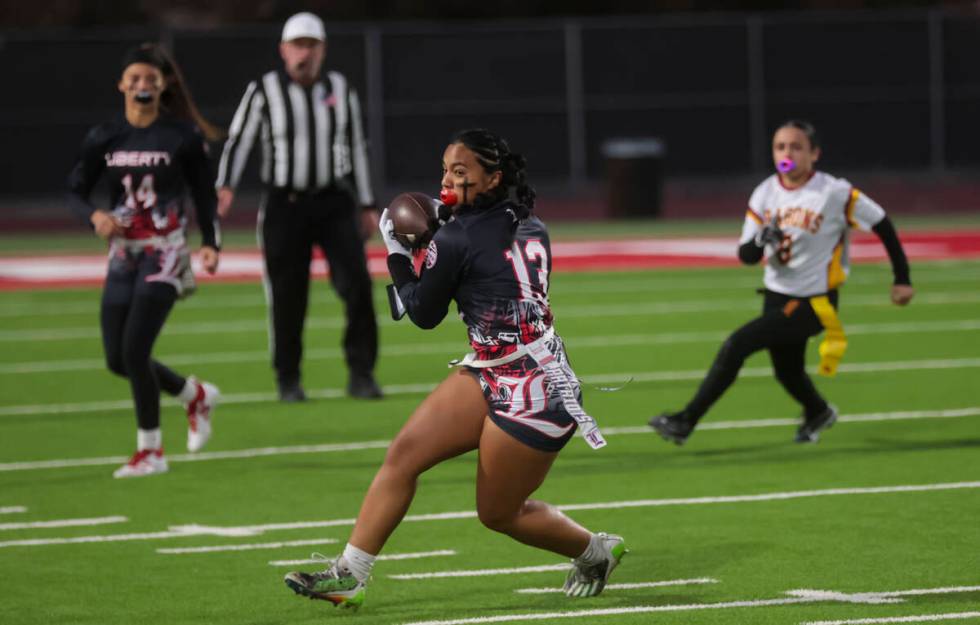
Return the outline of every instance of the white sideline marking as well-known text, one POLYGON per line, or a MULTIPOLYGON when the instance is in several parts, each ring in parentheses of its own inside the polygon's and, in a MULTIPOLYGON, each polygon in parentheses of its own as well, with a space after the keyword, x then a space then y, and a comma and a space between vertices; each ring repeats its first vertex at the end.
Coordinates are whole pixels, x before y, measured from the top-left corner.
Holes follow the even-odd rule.
POLYGON ((568 563, 561 564, 528 566, 509 568, 477 569, 420 573, 387 575, 390 579, 406 580, 443 578, 473 577, 530 573, 568 570, 572 565, 568 563))
MULTIPOLYGON (((838 367, 838 372, 861 373, 874 373, 884 371, 906 371, 969 368, 980 368, 980 358, 958 358, 954 359, 934 359, 903 361, 885 361, 858 363, 843 363, 838 367)), ((50 404, 9 405, 0 407, 0 416, 43 415, 69 413, 102 412, 113 410, 132 410, 132 399, 50 404)), ((582 379, 587 383, 608 383, 621 382, 629 376, 636 382, 699 380, 705 376, 705 368, 690 370, 626 372, 584 375, 582 379)), ((270 393, 244 393, 223 395, 221 401, 223 405, 278 401, 278 395, 270 393)), ((389 395, 426 393, 436 387, 434 383, 385 385, 382 390, 389 395)), ((346 397, 346 391, 340 387, 306 391, 308 396, 319 399, 330 399, 346 397)), ((772 377, 772 367, 746 367, 741 370, 739 377, 750 378, 772 377)), ((171 398, 165 398, 160 404, 166 406, 177 406, 178 402, 171 398)), ((817 367, 808 367, 808 371, 815 372, 817 367)))
MULTIPOLYGON (((593 336, 567 338, 565 342, 573 350, 592 348, 622 347, 713 342, 721 341, 732 332, 728 330, 593 336)), ((980 330, 980 318, 948 321, 869 324, 850 324, 847 329, 848 335, 941 332, 959 332, 980 330)), ((104 359, 87 359, 49 360, 5 363, 0 365, 0 373, 11 374, 24 374, 78 371, 103 371, 104 359)), ((175 366, 195 364, 218 364, 263 362, 268 359, 268 351, 251 350, 232 352, 210 352, 199 354, 177 354, 156 356, 159 360, 175 366)), ((459 342, 430 343, 385 345, 385 357, 413 357, 422 354, 445 354, 449 357, 462 349, 459 342)), ((303 352, 306 360, 333 360, 343 356, 341 349, 321 348, 303 352)))
POLYGON ((124 516, 109 516, 107 517, 66 519, 56 520, 26 522, 4 523, 0 524, 0 531, 5 530, 75 527, 92 526, 127 522, 129 519, 124 516))
MULTIPOLYGON (((616 306, 602 305, 561 306, 559 318, 584 318, 620 316, 633 317, 638 316, 681 313, 712 313, 735 310, 758 310, 761 304, 757 299, 741 298, 724 300, 698 300, 671 302, 640 302, 616 306)), ((191 335, 206 334, 211 335, 247 332, 264 332, 267 328, 267 321, 260 319, 250 320, 244 319, 239 321, 174 323, 166 326, 165 335, 191 335)), ((0 331, 0 342, 45 341, 88 339, 98 339, 99 331, 95 325, 57 328, 0 331)), ((980 303, 980 293, 938 292, 917 295, 915 301, 917 306, 980 303)), ((848 308, 893 306, 886 293, 879 295, 853 296, 846 299, 848 308)), ((306 329, 340 329, 346 324, 342 317, 309 317, 306 321, 306 329)), ((397 328, 388 314, 378 314, 378 324, 397 328)))
MULTIPOLYGON (((980 407, 934 411, 922 410, 856 414, 852 415, 839 415, 838 422, 856 423, 939 418, 954 418, 980 415, 980 407)), ((747 429, 781 426, 794 426, 800 423, 799 418, 774 418, 769 419, 705 422, 700 422, 697 427, 697 431, 710 430, 747 429)), ((603 427, 603 435, 609 435, 649 434, 654 431, 648 426, 603 427)))
POLYGON ((854 619, 830 621, 810 621, 799 624, 801 625, 863 625, 897 623, 909 623, 967 619, 980 617, 980 612, 960 612, 956 613, 935 614, 895 617, 869 618, 854 619))
MULTIPOLYGON (((605 586, 605 590, 624 590, 646 588, 685 585, 710 584, 718 583, 718 580, 713 578, 695 578, 693 579, 682 579, 651 582, 608 584, 605 586)), ((516 593, 529 594, 563 593, 563 588, 544 587, 542 588, 526 588, 514 590, 516 593)))
MULTIPOLYGON (((434 550, 436 551, 383 554, 376 556, 376 560, 387 560, 392 561, 457 555, 456 550, 434 550)), ((274 566, 298 566, 310 564, 325 564, 325 561, 320 559, 301 559, 297 560, 279 560, 271 561, 267 564, 274 566)))
MULTIPOLYGON (((349 443, 270 447, 236 450, 168 455, 169 462, 191 462, 224 459, 236 459, 269 456, 337 452, 387 448, 392 441, 381 440, 349 443)), ((979 416, 980 407, 932 411, 906 411, 842 415, 838 418, 840 422, 865 422, 979 416)), ((126 456, 64 459, 18 462, 0 464, 0 472, 88 466, 115 465, 127 461, 126 456)), ((768 419, 708 422, 699 423, 698 430, 724 430, 799 425, 799 419, 781 418, 768 419)), ((652 434, 653 430, 647 426, 605 427, 602 433, 610 435, 652 434)))
POLYGON ((6 514, 23 513, 27 512, 27 507, 23 506, 7 506, 3 507, 0 507, 0 514, 6 514))
MULTIPOLYGON (((842 488, 786 492, 775 492, 747 495, 635 500, 570 504, 555 506, 563 511, 716 504, 777 501, 816 497, 939 491, 980 488, 980 481, 965 482, 842 488)), ((169 538, 204 535, 248 536, 270 531, 304 529, 354 525, 355 518, 327 520, 273 523, 246 526, 216 527, 196 525, 170 526, 169 531, 151 533, 20 540, 0 542, 0 547, 29 546, 169 538)), ((403 522, 437 521, 476 518, 477 512, 470 510, 449 512, 412 515, 405 515, 403 522)))
MULTIPOLYGON (((825 595, 800 596, 776 599, 730 601, 714 603, 647 606, 531 613, 410 622, 403 625, 473 625, 489 623, 603 616, 646 613, 725 609, 732 608, 761 607, 828 602, 836 601, 830 595, 843 594, 829 592, 825 595)), ((909 620, 875 620, 820 621, 800 624, 804 625, 831 625, 861 623, 916 622, 909 620)), ((951 588, 921 589, 918 594, 945 594, 951 592, 966 592, 975 587, 955 587, 951 588)), ((964 612, 955 618, 971 618, 975 615, 980 616, 980 612, 964 612)), ((900 595, 907 591, 894 591, 896 592, 868 593, 861 594, 900 595)), ((939 620, 937 615, 928 615, 930 620, 939 620)), ((902 618, 907 619, 920 617, 889 617, 889 619, 902 618)))
POLYGON ((327 544, 333 544, 339 542, 336 538, 321 538, 317 539, 298 540, 264 543, 255 543, 224 545, 218 545, 182 548, 160 548, 155 551, 160 554, 189 554, 236 551, 260 550, 263 549, 276 549, 285 547, 327 544))

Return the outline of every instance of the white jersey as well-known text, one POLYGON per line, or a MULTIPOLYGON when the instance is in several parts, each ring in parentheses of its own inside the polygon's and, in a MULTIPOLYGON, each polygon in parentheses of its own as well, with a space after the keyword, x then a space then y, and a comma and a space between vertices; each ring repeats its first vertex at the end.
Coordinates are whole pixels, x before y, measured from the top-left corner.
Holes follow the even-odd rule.
POLYGON ((768 244, 764 281, 766 289, 791 296, 806 297, 827 293, 844 282, 849 271, 848 232, 852 226, 868 231, 885 217, 882 207, 852 186, 847 180, 816 171, 806 183, 794 189, 785 188, 776 173, 763 181, 751 195, 739 244, 754 240, 765 224, 774 218, 785 237, 780 245, 768 244))

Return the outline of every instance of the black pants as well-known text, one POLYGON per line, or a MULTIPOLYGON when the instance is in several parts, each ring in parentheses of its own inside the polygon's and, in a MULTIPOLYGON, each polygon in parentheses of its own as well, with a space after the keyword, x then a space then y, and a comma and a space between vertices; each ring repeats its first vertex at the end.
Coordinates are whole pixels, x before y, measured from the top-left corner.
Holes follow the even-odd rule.
MULTIPOLYGON (((694 397, 685 409, 689 419, 696 421, 701 418, 734 381, 746 358, 761 349, 768 349, 776 377, 789 394, 803 406, 806 417, 814 417, 826 409, 827 403, 817 391, 805 369, 805 352, 808 339, 824 330, 807 298, 797 298, 765 290, 762 315, 739 328, 723 343, 709 371, 694 397)), ((832 291, 827 295, 836 309, 837 303, 837 291, 832 291)))
POLYGON ((100 315, 104 351, 108 368, 113 372, 129 380, 134 401, 138 427, 145 430, 158 428, 160 424, 160 389, 175 397, 183 389, 186 380, 151 357, 152 348, 177 297, 176 288, 164 282, 147 282, 146 278, 160 271, 159 257, 154 251, 112 257, 103 292, 100 315))
POLYGON ((265 260, 267 297, 271 310, 273 366, 280 382, 299 381, 303 346, 302 337, 308 302, 312 246, 319 246, 327 260, 331 282, 344 303, 347 323, 343 339, 346 363, 352 375, 371 374, 377 355, 378 332, 373 303, 371 281, 359 225, 359 212, 351 195, 346 191, 329 189, 313 194, 294 194, 280 190, 272 190, 267 194, 260 212, 258 231, 265 260))

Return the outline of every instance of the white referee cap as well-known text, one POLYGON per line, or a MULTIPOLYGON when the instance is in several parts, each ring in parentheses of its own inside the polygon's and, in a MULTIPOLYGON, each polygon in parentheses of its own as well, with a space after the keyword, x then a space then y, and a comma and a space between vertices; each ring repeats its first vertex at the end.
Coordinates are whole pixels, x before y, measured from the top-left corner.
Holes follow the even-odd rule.
POLYGON ((302 38, 310 38, 325 42, 326 37, 323 21, 317 16, 309 12, 300 12, 290 17, 285 23, 282 33, 281 42, 287 42, 302 38))

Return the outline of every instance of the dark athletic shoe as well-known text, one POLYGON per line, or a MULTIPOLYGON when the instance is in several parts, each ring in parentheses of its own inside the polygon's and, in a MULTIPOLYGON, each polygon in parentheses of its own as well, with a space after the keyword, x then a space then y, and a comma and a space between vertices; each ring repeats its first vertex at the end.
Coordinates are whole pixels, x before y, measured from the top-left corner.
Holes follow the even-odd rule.
POLYGON ((288 403, 294 403, 306 401, 307 398, 304 390, 302 386, 298 381, 292 382, 279 382, 279 398, 281 402, 288 403))
POLYGON ((351 375, 347 390, 348 395, 354 398, 363 399, 379 399, 383 397, 382 391, 371 374, 360 374, 356 375, 351 375))
POLYGON ((684 412, 674 413, 665 412, 658 416, 651 418, 648 425, 660 434, 662 438, 678 445, 683 445, 694 430, 695 425, 689 422, 684 416, 684 412))
POLYGON ((838 414, 834 405, 828 404, 827 408, 815 418, 811 419, 805 419, 803 423, 798 429, 795 438, 795 442, 800 443, 817 443, 819 440, 819 433, 824 430, 831 428, 838 418, 838 414))

